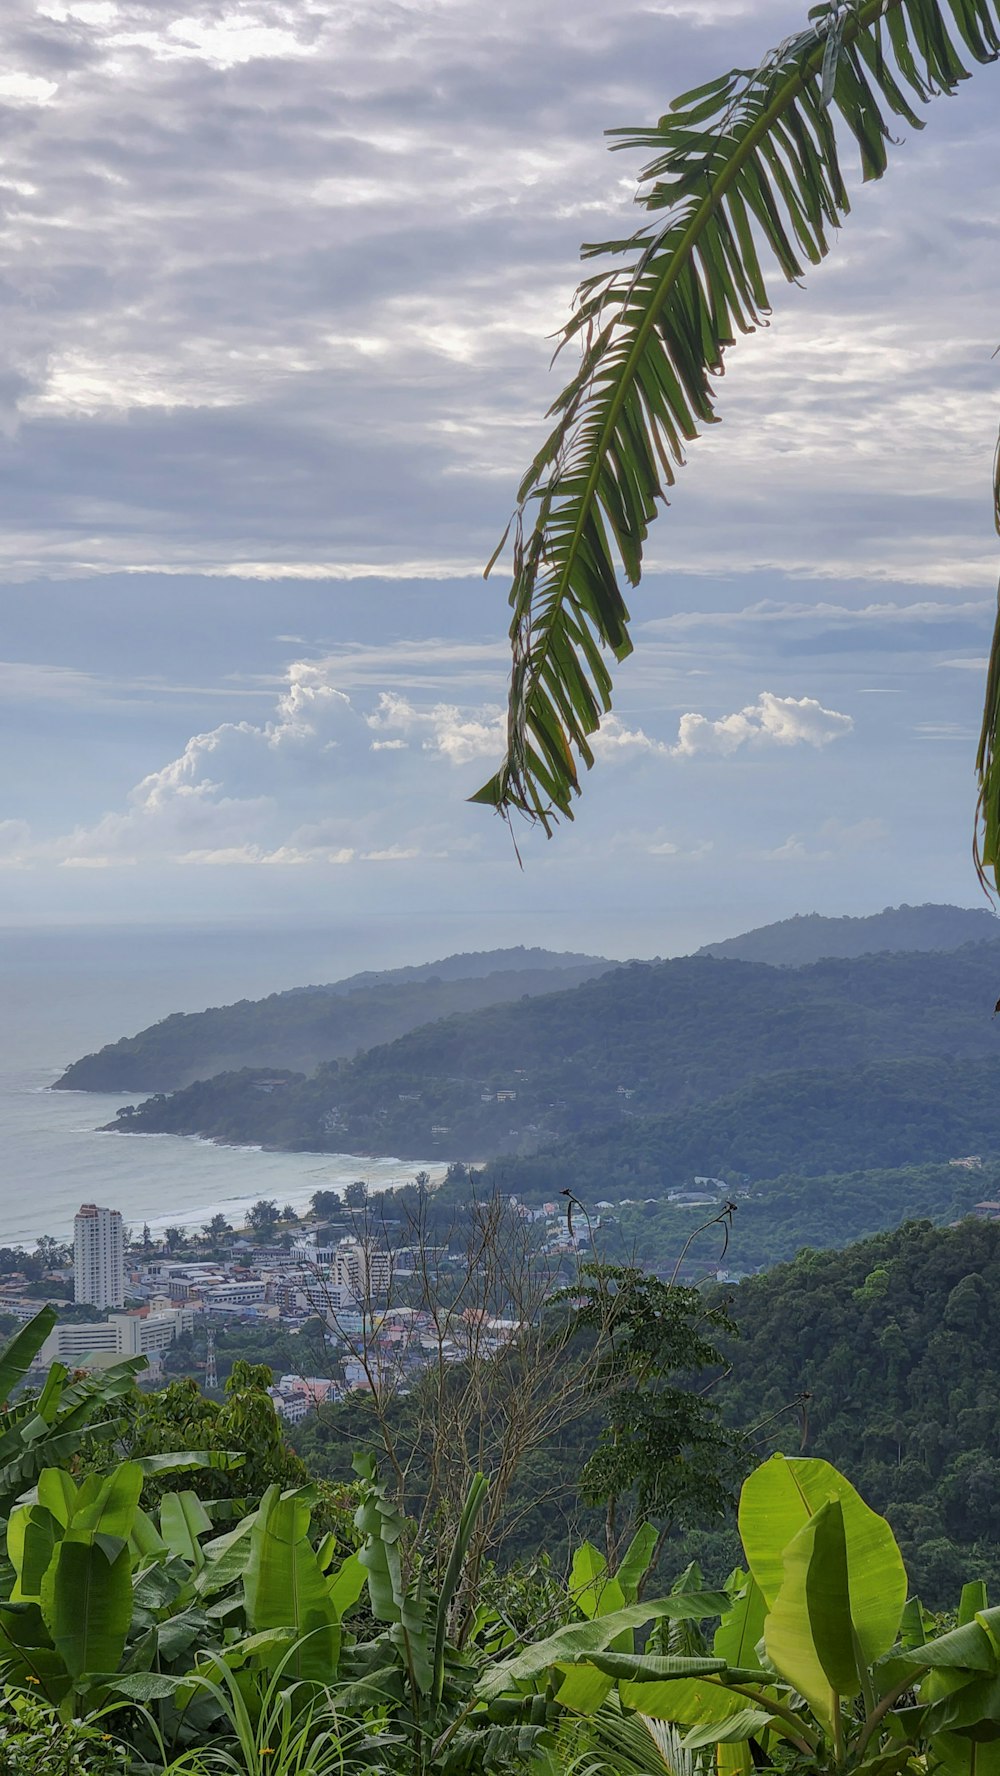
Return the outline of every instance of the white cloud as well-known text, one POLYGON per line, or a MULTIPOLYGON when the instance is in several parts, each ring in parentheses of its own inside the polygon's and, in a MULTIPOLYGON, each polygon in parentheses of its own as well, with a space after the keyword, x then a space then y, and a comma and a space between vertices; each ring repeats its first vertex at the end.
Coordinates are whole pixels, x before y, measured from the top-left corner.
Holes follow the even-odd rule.
POLYGON ((674 757, 691 757, 701 754, 727 756, 742 748, 785 747, 803 744, 821 748, 852 731, 854 723, 850 716, 826 708, 814 698, 781 697, 769 692, 761 692, 758 702, 719 719, 711 719, 699 713, 685 713, 680 719, 677 744, 671 749, 674 757))
POLYGON ((424 751, 437 752, 456 765, 464 765, 476 760, 498 757, 504 742, 505 718, 502 710, 490 707, 473 715, 452 704, 438 703, 427 709, 418 709, 406 697, 394 692, 381 692, 375 712, 366 717, 369 727, 376 730, 398 730, 393 739, 372 742, 372 749, 402 748, 412 737, 424 751))
POLYGON ((670 749, 663 743, 647 735, 641 728, 629 729, 616 714, 609 714, 603 718, 599 729, 592 738, 591 743, 595 756, 603 761, 622 760, 646 755, 667 754, 670 749))
POLYGON ((45 105, 53 98, 58 90, 58 84, 42 77, 20 72, 0 73, 0 101, 6 104, 45 105))
POLYGON ((9 818, 0 820, 0 867, 17 867, 22 863, 31 843, 31 831, 28 822, 22 819, 9 818))
POLYGON ((856 855, 884 848, 889 836, 885 821, 878 817, 869 817, 846 823, 832 817, 821 824, 814 839, 808 842, 796 834, 789 835, 782 843, 772 848, 750 852, 751 859, 767 863, 831 863, 842 857, 856 855))
POLYGON ((856 607, 819 599, 810 602, 767 598, 737 609, 684 610, 643 622, 640 632, 652 636, 667 636, 683 631, 741 629, 787 625, 818 627, 922 623, 948 625, 963 619, 978 621, 989 615, 994 608, 988 600, 915 600, 905 603, 896 601, 874 602, 856 607))
POLYGON ((465 787, 455 789, 452 769, 497 754, 502 732, 500 712, 438 701, 421 704, 397 692, 360 690, 353 701, 335 682, 337 661, 294 661, 277 693, 272 714, 265 721, 225 721, 192 736, 174 757, 136 782, 120 807, 51 840, 34 839, 25 820, 0 821, 0 860, 91 870, 158 860, 192 868, 281 869, 409 862, 422 855, 446 855, 454 837, 438 811, 428 823, 419 791, 426 785, 442 811, 465 808, 465 787), (425 843, 428 831, 434 834, 431 851, 425 843))

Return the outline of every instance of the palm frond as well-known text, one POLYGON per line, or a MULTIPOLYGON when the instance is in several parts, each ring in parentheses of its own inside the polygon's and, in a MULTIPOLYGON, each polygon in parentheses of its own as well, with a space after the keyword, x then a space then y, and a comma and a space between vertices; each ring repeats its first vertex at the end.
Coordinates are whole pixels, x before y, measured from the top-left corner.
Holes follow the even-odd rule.
POLYGON ((637 1713, 625 1713, 617 1699, 613 1696, 593 1715, 576 1722, 574 1754, 557 1761, 561 1776, 698 1776, 699 1767, 705 1761, 682 1746, 683 1731, 666 1722, 652 1719, 637 1713))
MULTIPOLYGON (((652 156, 641 175, 638 202, 664 219, 630 238, 583 248, 585 257, 612 257, 614 265, 585 279, 560 344, 580 343, 580 366, 549 412, 556 424, 522 480, 514 517, 510 685, 506 754, 498 772, 472 799, 540 821, 548 834, 579 792, 579 763, 593 765, 590 738, 611 706, 611 665, 630 653, 629 614, 619 581, 638 584, 648 529, 685 459, 686 446, 717 418, 714 379, 723 374, 725 350, 761 324, 771 311, 764 266, 793 281, 828 254, 830 235, 849 211, 838 134, 854 140, 866 181, 885 173, 893 117, 922 128, 915 106, 956 90, 971 62, 988 63, 1000 54, 1000 0, 832 0, 811 10, 809 27, 780 46, 755 71, 735 70, 677 99, 654 127, 613 131, 618 148, 641 148, 652 156)), ((993 800, 982 803, 996 858, 997 770, 988 745, 993 800)))
MULTIPOLYGON (((985 890, 991 892, 987 872, 992 871, 994 888, 1000 893, 1000 594, 998 594, 998 609, 989 659, 984 714, 976 764, 979 783, 979 794, 974 850, 976 869, 985 890)), ((994 461, 994 512, 996 528, 1000 535, 1000 441, 994 461)))

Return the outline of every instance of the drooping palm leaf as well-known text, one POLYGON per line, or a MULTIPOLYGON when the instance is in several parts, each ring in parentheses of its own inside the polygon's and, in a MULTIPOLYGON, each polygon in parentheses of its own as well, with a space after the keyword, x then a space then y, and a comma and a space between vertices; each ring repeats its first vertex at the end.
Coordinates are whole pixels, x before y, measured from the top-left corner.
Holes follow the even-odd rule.
MULTIPOLYGON (((979 782, 978 816, 974 847, 976 867, 983 886, 989 890, 987 872, 992 871, 995 888, 1000 892, 1000 596, 998 596, 998 609, 989 662, 983 723, 976 763, 979 782)), ((994 461, 994 511, 996 527, 1000 535, 1000 443, 994 461)))
MULTIPOLYGON (((792 281, 829 251, 829 233, 849 211, 838 137, 854 139, 866 181, 885 172, 893 117, 922 128, 915 106, 957 89, 973 62, 993 62, 1000 51, 1000 0, 834 0, 813 9, 808 28, 778 47, 755 71, 735 70, 685 95, 651 128, 614 131, 620 146, 653 154, 641 177, 638 202, 665 217, 628 240, 583 249, 586 256, 613 255, 616 265, 585 280, 561 343, 581 342, 580 368, 549 411, 557 423, 521 483, 513 524, 512 664, 506 755, 498 772, 472 799, 540 821, 548 834, 579 792, 579 761, 593 763, 590 739, 611 704, 610 656, 620 661, 630 652, 629 615, 619 582, 639 583, 646 534, 693 438, 716 418, 714 378, 722 374, 725 350, 770 312, 765 267, 792 281)), ((996 862, 998 751, 987 738, 981 758, 987 837, 984 859, 996 862)), ((994 670, 991 736, 998 735, 1000 680, 994 670)))

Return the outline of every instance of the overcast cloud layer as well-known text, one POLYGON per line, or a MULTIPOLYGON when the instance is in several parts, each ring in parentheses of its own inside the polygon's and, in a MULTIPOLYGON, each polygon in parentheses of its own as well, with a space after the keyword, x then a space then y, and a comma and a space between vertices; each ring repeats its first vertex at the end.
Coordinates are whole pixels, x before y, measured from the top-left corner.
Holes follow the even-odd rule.
POLYGON ((529 837, 522 874, 502 825, 465 801, 498 760, 505 675, 505 583, 480 579, 559 381, 548 373, 549 342, 576 285, 578 243, 628 228, 636 165, 606 151, 605 127, 654 119, 675 92, 759 55, 802 21, 795 4, 653 3, 318 0, 135 4, 127 0, 6 0, 0 27, 0 304, 0 580, 4 789, 0 812, 0 920, 383 916, 450 907, 524 919, 525 941, 582 940, 625 954, 662 924, 662 950, 796 910, 860 911, 903 898, 971 900, 972 765, 998 564, 988 501, 997 376, 996 69, 927 111, 927 131, 902 143, 884 183, 863 190, 829 261, 800 289, 779 287, 773 325, 733 351, 721 395, 722 425, 699 445, 650 541, 650 571, 633 600, 637 638, 576 824, 548 845, 529 837))

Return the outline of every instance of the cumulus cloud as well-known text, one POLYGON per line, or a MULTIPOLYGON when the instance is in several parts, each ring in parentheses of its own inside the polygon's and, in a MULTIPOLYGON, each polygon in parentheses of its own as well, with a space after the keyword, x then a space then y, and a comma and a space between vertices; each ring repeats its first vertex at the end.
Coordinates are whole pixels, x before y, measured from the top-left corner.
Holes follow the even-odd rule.
POLYGON ((592 738, 591 744, 596 757, 606 762, 636 758, 645 755, 665 755, 670 749, 662 742, 651 737, 641 728, 630 728, 614 713, 604 716, 599 729, 592 738))
POLYGON ((789 864, 810 863, 832 863, 839 859, 884 848, 888 838, 888 827, 880 817, 863 817, 855 822, 846 822, 833 818, 823 821, 813 839, 805 839, 797 834, 791 834, 779 845, 762 850, 752 850, 749 854, 751 859, 766 863, 789 864))
POLYGON ((187 867, 234 868, 403 863, 447 849, 448 809, 464 809, 466 791, 454 769, 497 756, 502 738, 502 712, 438 701, 419 702, 396 691, 345 693, 336 682, 337 659, 293 662, 265 721, 224 721, 193 735, 175 756, 134 783, 122 806, 47 841, 34 837, 23 819, 0 820, 0 860, 6 864, 49 863, 68 869, 96 870, 162 859, 187 867))
POLYGON ((804 744, 820 749, 851 732, 854 724, 851 716, 824 707, 818 700, 811 698, 780 697, 770 692, 762 692, 757 703, 718 719, 711 719, 699 713, 685 713, 680 719, 677 743, 671 750, 674 757, 693 757, 699 755, 727 756, 742 748, 787 747, 804 744))
POLYGON ((438 703, 426 709, 417 708, 409 699, 395 692, 381 692, 376 709, 365 718, 369 727, 376 731, 395 730, 389 738, 379 738, 371 743, 373 750, 404 749, 411 741, 425 751, 437 752, 457 766, 498 756, 503 745, 505 717, 502 710, 494 708, 471 714, 451 704, 438 703))

